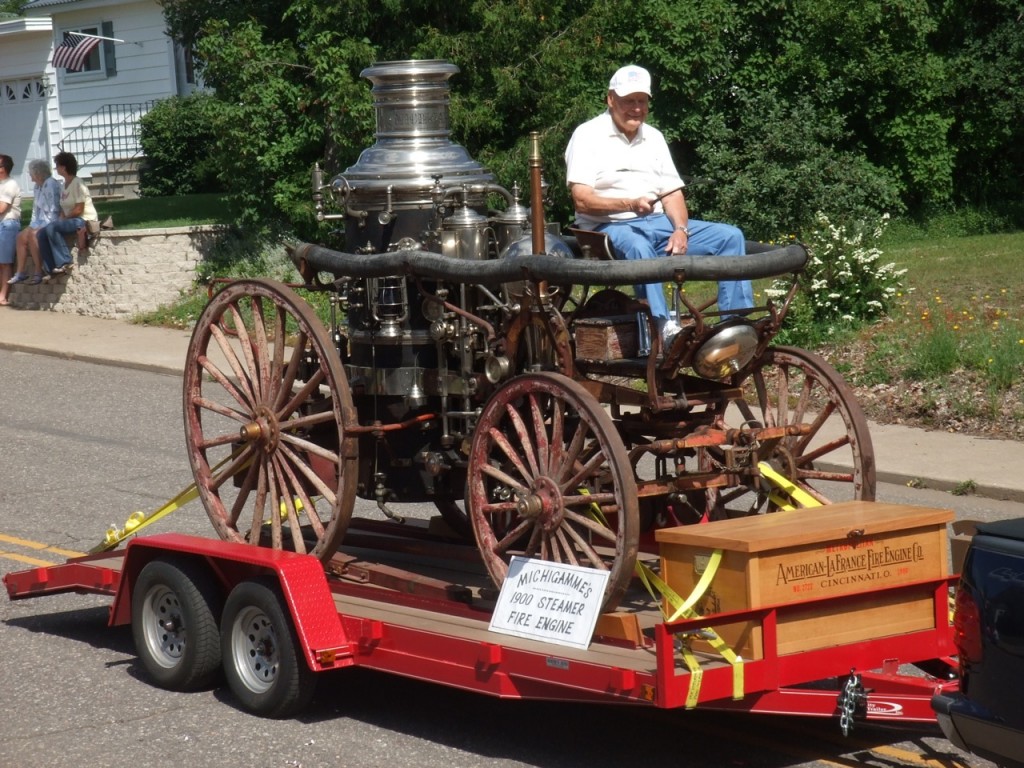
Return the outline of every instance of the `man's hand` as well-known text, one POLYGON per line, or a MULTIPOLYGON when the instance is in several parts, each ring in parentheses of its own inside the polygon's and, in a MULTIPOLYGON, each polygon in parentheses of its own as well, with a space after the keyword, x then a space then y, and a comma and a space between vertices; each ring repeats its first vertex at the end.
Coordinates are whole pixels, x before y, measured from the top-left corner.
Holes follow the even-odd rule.
POLYGON ((637 198, 629 201, 629 210, 639 216, 646 216, 654 211, 654 201, 651 201, 644 198, 637 198))
POLYGON ((668 240, 665 252, 669 255, 681 255, 686 253, 688 242, 688 235, 682 230, 676 228, 668 240))

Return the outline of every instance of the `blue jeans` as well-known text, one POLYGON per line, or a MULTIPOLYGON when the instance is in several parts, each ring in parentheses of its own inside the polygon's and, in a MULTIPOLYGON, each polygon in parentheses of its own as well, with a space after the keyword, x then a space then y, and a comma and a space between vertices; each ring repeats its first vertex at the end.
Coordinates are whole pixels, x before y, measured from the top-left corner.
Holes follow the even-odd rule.
MULTIPOLYGON (((609 237, 615 253, 628 260, 655 258, 666 254, 667 243, 674 230, 671 220, 664 214, 659 213, 626 221, 603 224, 596 229, 609 237)), ((745 237, 739 229, 731 225, 690 219, 687 226, 690 233, 686 253, 692 255, 745 255, 745 237)), ((720 281, 718 288, 718 308, 723 313, 754 306, 751 281, 720 281)), ((653 316, 664 319, 669 317, 662 283, 653 283, 636 287, 637 297, 646 297, 653 316)))
POLYGON ((45 231, 49 246, 50 254, 41 253, 47 270, 52 272, 56 268, 63 268, 72 262, 70 251, 63 235, 76 233, 79 228, 85 226, 84 219, 77 217, 65 219, 59 219, 46 225, 45 231))

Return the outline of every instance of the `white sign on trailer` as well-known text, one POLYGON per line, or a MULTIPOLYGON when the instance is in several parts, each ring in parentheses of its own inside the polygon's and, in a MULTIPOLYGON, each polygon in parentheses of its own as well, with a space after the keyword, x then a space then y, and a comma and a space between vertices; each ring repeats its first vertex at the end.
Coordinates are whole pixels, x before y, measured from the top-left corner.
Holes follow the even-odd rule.
POLYGON ((512 558, 508 573, 503 583, 490 625, 490 631, 579 648, 588 648, 596 624, 609 575, 607 571, 516 556, 512 558))

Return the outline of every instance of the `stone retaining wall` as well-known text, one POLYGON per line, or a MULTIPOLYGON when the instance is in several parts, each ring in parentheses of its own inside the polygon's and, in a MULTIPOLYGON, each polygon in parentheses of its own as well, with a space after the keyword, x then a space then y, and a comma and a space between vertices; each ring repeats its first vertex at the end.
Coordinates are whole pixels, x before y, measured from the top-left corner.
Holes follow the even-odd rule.
POLYGON ((105 318, 124 319, 173 303, 194 281, 197 266, 214 241, 219 226, 201 226, 138 230, 103 230, 98 243, 84 255, 72 250, 75 266, 70 276, 53 278, 50 282, 34 286, 23 283, 11 287, 10 304, 18 308, 48 310, 105 318))

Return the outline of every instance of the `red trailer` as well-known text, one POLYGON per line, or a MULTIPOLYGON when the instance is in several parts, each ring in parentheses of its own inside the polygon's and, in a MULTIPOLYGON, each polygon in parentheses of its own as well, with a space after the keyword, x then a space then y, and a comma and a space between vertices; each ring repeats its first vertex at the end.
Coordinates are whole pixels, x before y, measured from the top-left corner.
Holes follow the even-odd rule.
MULTIPOLYGON (((832 518, 846 526, 870 520, 858 543, 817 542, 805 551, 825 552, 835 564, 861 555, 894 576, 836 594, 813 594, 827 579, 855 583, 851 566, 842 575, 804 572, 813 589, 785 584, 797 598, 673 620, 673 589, 664 583, 656 600, 641 590, 638 577, 616 611, 600 615, 587 647, 579 648, 494 632, 490 625, 498 597, 473 548, 434 535, 426 522, 410 521, 399 538, 366 522, 346 540, 348 546, 326 563, 311 555, 177 534, 136 537, 124 549, 70 559, 66 563, 7 574, 4 579, 11 600, 68 592, 112 595, 110 625, 130 625, 141 660, 155 684, 175 691, 210 687, 223 671, 231 690, 247 710, 263 716, 287 717, 308 703, 320 671, 360 666, 500 697, 626 704, 664 708, 701 708, 836 717, 847 732, 857 718, 902 723, 933 721, 932 694, 953 690, 948 576, 922 574, 898 563, 933 559, 927 549, 945 535, 945 512, 853 502, 871 506, 860 519, 850 505, 837 505, 832 518), (916 614, 918 624, 889 625, 877 617, 916 614), (724 652, 705 642, 716 635, 729 640, 724 652), (735 626, 755 629, 737 636, 735 626)), ((780 541, 787 516, 797 512, 670 530, 661 538, 661 552, 641 556, 642 572, 672 579, 685 566, 688 547, 678 536, 714 537, 698 544, 727 550, 711 590, 720 608, 729 608, 731 580, 748 578, 760 567, 773 569, 771 548, 780 541), (752 524, 757 530, 758 547, 734 544, 752 524)), ((803 569, 800 548, 782 541, 787 575, 803 569)), ((819 508, 815 520, 829 519, 819 508)))

